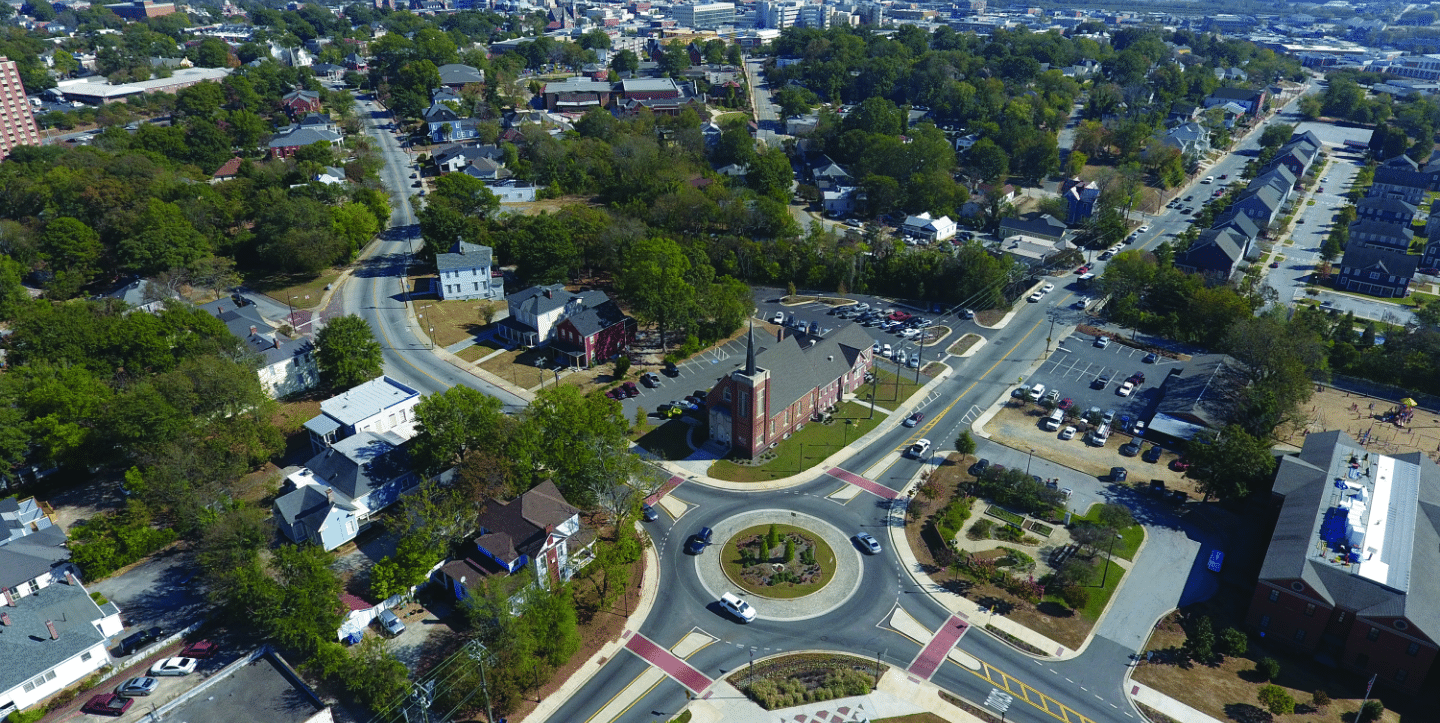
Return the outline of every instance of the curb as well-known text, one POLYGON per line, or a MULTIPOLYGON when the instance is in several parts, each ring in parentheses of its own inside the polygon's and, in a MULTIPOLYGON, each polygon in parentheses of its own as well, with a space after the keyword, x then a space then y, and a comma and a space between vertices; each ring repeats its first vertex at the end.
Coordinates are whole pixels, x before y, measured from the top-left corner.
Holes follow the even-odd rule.
MULTIPOLYGON (((545 723, 560 707, 566 703, 601 670, 603 666, 623 650, 622 641, 627 638, 643 624, 652 610, 659 593, 659 560, 653 541, 645 547, 646 570, 654 573, 645 575, 640 585, 641 597, 621 633, 621 638, 605 644, 573 675, 558 689, 543 700, 524 720, 528 723, 545 723)), ((648 532, 636 521, 635 528, 648 539, 648 532)))

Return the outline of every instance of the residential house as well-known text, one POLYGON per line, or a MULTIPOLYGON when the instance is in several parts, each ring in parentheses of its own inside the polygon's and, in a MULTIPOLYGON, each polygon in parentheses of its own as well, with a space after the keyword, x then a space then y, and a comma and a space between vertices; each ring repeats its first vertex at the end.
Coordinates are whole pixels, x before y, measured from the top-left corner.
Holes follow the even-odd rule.
POLYGON ((1357 218, 1349 227, 1348 239, 1352 242, 1361 242, 1365 245, 1407 251, 1414 239, 1414 231, 1407 225, 1402 225, 1380 221, 1357 218))
POLYGON ((1228 229, 1242 235, 1251 245, 1260 236, 1261 228, 1255 221, 1238 209, 1231 207, 1220 213, 1214 220, 1211 226, 1212 229, 1228 229))
POLYGON ((320 95, 317 91, 305 90, 293 90, 283 95, 280 102, 283 109, 292 117, 302 114, 316 112, 321 109, 320 95))
POLYGON ((579 510, 566 500, 553 481, 547 480, 509 502, 491 500, 478 520, 479 534, 473 541, 475 548, 468 557, 446 563, 439 571, 439 577, 458 600, 467 597, 472 585, 491 575, 511 575, 528 568, 534 576, 534 583, 544 589, 568 581, 589 558, 587 554, 595 539, 594 532, 581 526, 579 510))
POLYGON ((504 157, 504 152, 500 147, 493 145, 473 145, 455 144, 437 151, 432 158, 440 173, 449 173, 461 170, 472 160, 480 158, 486 158, 497 161, 504 157))
POLYGON ((1067 225, 1049 214, 1041 213, 1034 213, 1023 216, 1003 218, 1000 224, 998 235, 1002 240, 1015 235, 1023 235, 1055 242, 1062 241, 1068 241, 1072 234, 1067 225))
POLYGON ((614 358, 634 344, 636 328, 636 321, 624 313, 613 299, 589 305, 582 310, 564 317, 557 324, 550 347, 557 363, 561 363, 574 367, 587 367, 614 358))
POLYGON ((1246 194, 1265 186, 1269 186, 1275 190, 1283 203, 1290 200, 1295 191, 1295 183, 1300 176, 1294 173, 1288 165, 1282 164, 1274 164, 1268 166, 1253 178, 1242 195, 1246 194))
POLYGON ((13 495, 0 500, 0 545, 51 527, 53 523, 33 497, 22 500, 13 495))
POLYGON ((1280 509, 1245 621, 1271 644, 1290 647, 1309 657, 1321 655, 1356 676, 1405 693, 1421 692, 1440 648, 1440 557, 1440 469, 1422 452, 1390 456, 1337 430, 1308 434, 1298 455, 1282 455, 1270 496, 1280 509))
POLYGON ((536 201, 539 187, 532 183, 519 181, 513 179, 487 183, 487 187, 499 200, 501 204, 512 203, 523 203, 536 201))
POLYGON ((286 158, 293 157, 300 148, 318 143, 324 143, 333 147, 341 145, 342 139, 340 134, 332 131, 315 129, 302 127, 297 125, 289 128, 273 136, 267 145, 272 158, 286 158))
POLYGON ((271 398, 280 398, 317 387, 319 375, 315 357, 315 347, 311 339, 303 335, 292 337, 279 334, 259 312, 255 305, 236 306, 228 297, 198 307, 216 316, 247 349, 258 357, 257 374, 263 389, 271 398))
POLYGON ((119 609, 113 603, 97 604, 80 582, 77 569, 70 563, 65 533, 59 527, 49 526, 0 544, 0 670, 0 716, 27 709, 113 663, 107 651, 107 640, 123 630, 119 609))
POLYGON ((1368 196, 1355 203, 1357 220, 1397 225, 1408 228, 1412 223, 1418 211, 1418 206, 1404 201, 1399 198, 1383 196, 1368 196))
POLYGON ((1175 267, 1184 271, 1201 274, 1214 282, 1225 283, 1237 272, 1240 263, 1248 252, 1251 239, 1230 228, 1213 228, 1202 232, 1184 252, 1176 254, 1174 261, 1175 267))
POLYGON ((497 300, 504 297, 503 277, 492 268, 493 251, 490 247, 457 240, 449 252, 436 254, 437 279, 438 293, 441 300, 497 300))
POLYGON ((485 84, 484 72, 471 66, 462 64, 446 64, 438 68, 441 85, 458 90, 466 85, 475 84, 485 84))
POLYGON ((640 101, 657 100, 676 100, 682 98, 686 95, 679 84, 671 78, 662 77, 660 78, 639 78, 622 80, 619 84, 620 94, 624 99, 640 101))
POLYGON ((1186 124, 1199 119, 1201 111, 1199 106, 1182 101, 1175 101, 1172 105, 1167 115, 1166 122, 1167 125, 1177 125, 1186 124))
POLYGON ((856 183, 847 170, 825 155, 821 154, 814 158, 809 170, 811 183, 822 190, 835 187, 854 187, 856 183))
POLYGON ((718 380, 705 399, 710 439, 739 456, 753 458, 786 438, 839 403, 844 395, 854 393, 866 383, 866 376, 873 366, 872 340, 863 328, 853 324, 841 327, 837 332, 819 339, 807 338, 803 344, 797 336, 786 336, 783 327, 775 341, 758 347, 752 330, 748 339, 746 357, 743 363, 718 380))
POLYGON ((949 240, 957 234, 957 224, 946 216, 933 219, 927 211, 917 215, 908 216, 899 229, 902 236, 912 243, 936 243, 949 240))
POLYGON ((1177 149, 1187 161, 1197 161, 1203 158, 1211 149, 1210 140, 1210 132, 1201 124, 1194 122, 1188 122, 1165 131, 1160 137, 1160 141, 1163 145, 1177 149))
POLYGON ((315 63, 310 66, 311 70, 318 79, 324 80, 337 81, 342 78, 346 70, 344 66, 327 63, 315 63))
POLYGON ((469 160, 460 170, 461 173, 489 182, 502 180, 512 177, 513 173, 504 167, 502 163, 487 157, 478 157, 469 160))
MULTIPOLYGON (((422 476, 413 468, 407 445, 408 437, 393 429, 386 431, 361 431, 336 442, 307 461, 304 466, 289 473, 272 508, 277 527, 286 538, 296 543, 310 542, 332 550, 353 539, 371 523, 374 515, 398 501, 399 497, 419 484, 422 476)), ((453 473, 449 471, 435 478, 447 482, 453 473)))
POLYGON ((1371 245, 1363 241, 1351 240, 1346 246, 1339 272, 1334 278, 1336 288, 1384 298, 1404 298, 1408 293, 1408 286, 1414 275, 1421 257, 1408 254, 1405 250, 1371 245))
POLYGON ((383 376, 359 385, 339 395, 321 402, 321 414, 307 421, 304 425, 311 434, 312 448, 319 452, 339 441, 362 432, 392 432, 402 440, 408 440, 416 434, 413 408, 421 401, 419 392, 389 377, 383 376))
POLYGON ((568 292, 561 283, 547 286, 534 286, 506 296, 509 317, 498 322, 501 337, 513 344, 525 346, 539 346, 553 340, 555 331, 560 321, 593 306, 598 306, 611 300, 604 292, 596 290, 579 292, 568 292))
POLYGON ((325 166, 323 170, 315 175, 313 180, 326 185, 336 185, 345 183, 347 179, 347 175, 344 169, 332 166, 325 166))
POLYGON ((364 72, 368 70, 368 63, 365 58, 356 53, 352 53, 343 58, 343 64, 348 70, 360 72, 364 72))
POLYGON ((1387 165, 1376 168, 1373 182, 1366 195, 1398 198, 1413 205, 1419 205, 1428 191, 1436 188, 1436 182, 1440 177, 1440 172, 1432 173, 1387 165))
POLYGON ((554 111, 583 113, 591 108, 604 108, 609 106, 614 92, 612 84, 608 82, 597 81, 587 78, 578 77, 545 84, 542 93, 545 109, 554 111))
POLYGON ((1100 195, 1099 185, 1093 181, 1083 181, 1078 178, 1070 178, 1063 182, 1061 190, 1061 197, 1065 200, 1067 208, 1065 223, 1069 225, 1079 225, 1092 216, 1100 195))
POLYGON ((1242 107, 1245 114, 1253 117, 1257 116, 1263 107, 1267 96, 1265 90, 1256 90, 1241 88, 1218 88, 1203 100, 1204 108, 1209 108, 1230 103, 1234 103, 1242 107))
POLYGON ((1301 141, 1295 141, 1282 146, 1277 152, 1275 157, 1267 164, 1267 169, 1280 165, 1285 166, 1297 178, 1302 178, 1318 157, 1320 151, 1320 147, 1301 141))
MULTIPOLYGON (((837 186, 821 191, 821 203, 825 214, 833 218, 842 218, 851 214, 859 207, 860 190, 849 186, 839 187, 837 186)), ((744 168, 748 171, 748 166, 744 168)))
POLYGON ((332 120, 329 114, 316 112, 310 112, 301 117, 292 127, 303 129, 320 130, 336 133, 340 132, 338 125, 332 120))
POLYGON ((435 102, 422 114, 427 127, 429 136, 435 143, 467 140, 479 137, 479 120, 472 118, 463 118, 445 103, 435 102))
POLYGON ((238 177, 238 172, 243 162, 243 159, 236 157, 225 162, 213 175, 209 183, 214 184, 234 179, 238 177))
POLYGON ((1246 190, 1230 207, 1250 217, 1262 229, 1268 228, 1278 216, 1285 203, 1285 197, 1271 185, 1261 185, 1257 188, 1253 182, 1251 187, 1246 190))

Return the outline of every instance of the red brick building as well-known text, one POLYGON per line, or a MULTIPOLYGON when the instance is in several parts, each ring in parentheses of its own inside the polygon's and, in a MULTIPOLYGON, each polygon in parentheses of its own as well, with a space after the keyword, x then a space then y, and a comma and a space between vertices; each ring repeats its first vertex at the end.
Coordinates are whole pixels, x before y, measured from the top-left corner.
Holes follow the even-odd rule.
POLYGON ((744 364, 719 380, 705 398, 711 439, 729 447, 734 455, 752 458, 800 429, 817 415, 838 404, 844 395, 853 392, 865 383, 866 372, 873 367, 872 339, 857 325, 847 325, 832 336, 824 338, 780 334, 774 342, 757 348, 752 329, 744 364))
POLYGON ((614 300, 608 300, 562 319, 556 327, 553 348, 558 362, 562 360, 573 366, 585 367, 616 357, 634 343, 636 328, 635 320, 623 313, 614 300))
POLYGON ((281 105, 291 117, 302 116, 307 113, 317 112, 322 108, 319 92, 301 89, 289 92, 282 96, 281 105))
POLYGON ((1269 642, 1277 642, 1333 661, 1342 668, 1407 693, 1419 692, 1438 653, 1440 636, 1440 468, 1421 453, 1392 457, 1369 451, 1340 431, 1309 435, 1300 455, 1282 458, 1272 494, 1281 508, 1246 621, 1269 642))

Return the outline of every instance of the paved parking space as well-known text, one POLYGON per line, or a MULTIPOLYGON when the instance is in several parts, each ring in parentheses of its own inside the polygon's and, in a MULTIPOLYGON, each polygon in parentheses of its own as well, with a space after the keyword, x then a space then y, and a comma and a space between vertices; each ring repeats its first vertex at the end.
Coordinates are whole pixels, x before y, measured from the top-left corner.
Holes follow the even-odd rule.
POLYGON ((1041 382, 1049 390, 1058 389, 1060 398, 1070 398, 1081 412, 1092 407, 1116 411, 1116 417, 1127 414, 1140 420, 1156 402, 1160 383, 1176 362, 1163 356, 1153 365, 1141 362, 1147 352, 1112 342, 1104 349, 1094 346, 1094 336, 1073 334, 1061 341, 1057 351, 1026 381, 1026 387, 1041 382), (1117 390, 1125 379, 1136 372, 1145 373, 1145 382, 1128 397, 1118 396, 1117 390), (1099 377, 1110 377, 1104 389, 1093 388, 1093 384, 1099 377))

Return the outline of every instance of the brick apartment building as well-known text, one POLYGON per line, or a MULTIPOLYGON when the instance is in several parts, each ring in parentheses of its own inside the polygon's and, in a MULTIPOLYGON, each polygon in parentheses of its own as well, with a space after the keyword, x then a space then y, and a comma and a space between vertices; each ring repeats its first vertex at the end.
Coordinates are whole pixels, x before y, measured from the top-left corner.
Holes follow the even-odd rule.
POLYGON ((1299 455, 1282 457, 1272 494, 1280 503, 1281 510, 1247 615, 1247 624, 1267 639, 1334 662, 1340 667, 1407 693, 1419 692, 1440 648, 1440 468, 1420 452, 1392 457, 1368 450, 1340 431, 1309 435, 1299 455))
POLYGON ((735 455, 752 458, 802 428, 817 414, 840 402, 844 394, 853 392, 865 382, 865 374, 873 365, 872 339, 857 325, 847 325, 831 336, 820 339, 799 335, 784 336, 757 349, 752 330, 744 364, 718 380, 705 399, 711 439, 730 448, 735 455))
POLYGON ((16 62, 0 55, 0 159, 6 158, 15 147, 23 145, 41 145, 41 137, 21 80, 16 62))

